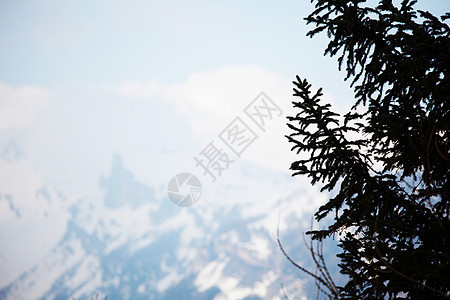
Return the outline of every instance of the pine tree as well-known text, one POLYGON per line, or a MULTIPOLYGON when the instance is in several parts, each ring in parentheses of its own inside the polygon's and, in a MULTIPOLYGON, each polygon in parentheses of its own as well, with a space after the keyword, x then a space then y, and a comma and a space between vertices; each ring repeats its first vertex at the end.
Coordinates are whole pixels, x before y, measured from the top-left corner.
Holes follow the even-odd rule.
POLYGON ((363 299, 437 299, 450 297, 450 181, 450 148, 450 28, 446 22, 450 17, 448 12, 439 19, 428 12, 414 9, 415 1, 406 0, 395 6, 391 0, 380 0, 375 8, 362 0, 317 0, 315 9, 305 20, 315 28, 307 34, 311 37, 325 31, 330 40, 324 54, 337 57, 339 70, 343 69, 355 92, 355 104, 345 115, 340 116, 321 100, 322 88, 315 93, 307 80, 297 77, 294 82, 294 106, 300 111, 294 116, 288 117, 291 133, 288 137, 294 151, 308 153, 307 158, 292 162, 293 175, 307 175, 313 184, 321 184, 321 191, 335 191, 335 195, 314 214, 318 222, 330 215, 333 223, 324 229, 307 232, 317 241, 342 233, 339 243, 340 271, 349 278, 345 286, 339 287, 339 297, 363 299))

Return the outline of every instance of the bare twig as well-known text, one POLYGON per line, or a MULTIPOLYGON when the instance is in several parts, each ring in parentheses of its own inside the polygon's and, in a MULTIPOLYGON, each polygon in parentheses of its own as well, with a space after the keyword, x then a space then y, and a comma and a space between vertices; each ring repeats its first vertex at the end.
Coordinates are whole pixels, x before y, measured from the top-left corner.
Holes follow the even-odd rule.
POLYGON ((317 242, 322 245, 317 245, 318 250, 314 250, 312 239, 311 241, 311 245, 309 248, 306 244, 306 240, 305 243, 306 247, 310 252, 316 266, 316 274, 312 273, 312 272, 294 262, 290 256, 285 251, 280 240, 279 233, 279 227, 280 215, 278 218, 277 232, 276 239, 280 249, 285 257, 287 258, 290 263, 303 272, 315 279, 316 285, 318 289, 318 293, 322 292, 326 296, 331 299, 339 299, 339 292, 327 269, 323 255, 323 248, 322 246, 323 242, 317 242), (320 273, 320 277, 317 273, 318 269, 320 273))

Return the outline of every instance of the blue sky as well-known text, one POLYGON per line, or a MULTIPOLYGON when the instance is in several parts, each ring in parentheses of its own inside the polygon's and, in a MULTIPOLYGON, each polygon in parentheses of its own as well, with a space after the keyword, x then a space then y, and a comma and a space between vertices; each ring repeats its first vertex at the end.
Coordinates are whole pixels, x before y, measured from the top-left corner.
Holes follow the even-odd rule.
MULTIPOLYGON (((0 51, 1 79, 12 85, 32 84, 50 87, 67 83, 87 85, 118 83, 125 79, 154 79, 167 83, 181 81, 193 72, 214 70, 226 65, 258 65, 273 71, 290 75, 307 68, 312 74, 322 53, 317 42, 305 38, 307 28, 301 19, 311 7, 307 1, 268 1, 252 2, 232 1, 228 2, 208 1, 111 1, 29 1, 25 2, 2 1, 0 34, 1 40, 0 51)), ((331 69, 326 73, 334 73, 333 62, 329 62, 331 69)))
MULTIPOLYGON (((318 77, 320 73, 327 79, 339 80, 334 60, 322 57, 324 42, 317 38, 312 40, 304 36, 308 28, 302 18, 308 14, 312 7, 309 1, 208 1, 70 1, 2 1, 0 15, 0 79, 11 85, 42 85, 48 87, 70 83, 89 85, 118 83, 125 79, 154 79, 167 83, 181 81, 193 72, 214 70, 227 65, 256 65, 291 76, 297 73, 318 77)), ((434 0, 418 3, 435 13, 444 11, 449 5, 443 0, 434 0)))

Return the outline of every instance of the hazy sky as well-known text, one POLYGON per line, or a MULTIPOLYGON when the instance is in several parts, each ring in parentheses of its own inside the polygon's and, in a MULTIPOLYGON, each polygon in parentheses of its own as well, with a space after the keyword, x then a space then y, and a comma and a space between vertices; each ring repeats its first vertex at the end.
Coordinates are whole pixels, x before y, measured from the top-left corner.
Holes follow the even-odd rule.
MULTIPOLYGON (((154 164, 161 170, 149 180, 163 178, 184 164, 188 167, 192 165, 192 156, 217 135, 259 92, 264 91, 284 110, 283 118, 276 120, 272 132, 265 133, 259 144, 250 149, 244 158, 275 169, 287 170, 291 157, 283 135, 287 133, 284 116, 290 113, 291 82, 296 74, 307 77, 315 86, 323 86, 326 99, 336 105, 339 112, 352 104, 352 94, 337 67, 335 60, 322 56, 326 41, 323 36, 311 40, 304 35, 310 28, 302 19, 313 9, 309 1, 136 1, 10 1, 0 0, 0 140, 3 146, 12 139, 27 161, 49 182, 79 189, 84 181, 96 186, 99 172, 106 171, 114 152, 124 156, 130 165, 154 164), (168 163, 151 159, 163 153, 183 153, 184 158, 167 157, 168 163)), ((447 0, 422 2, 434 13, 444 12, 448 5, 447 0)))
MULTIPOLYGON (((76 178, 87 172, 79 162, 100 168, 92 172, 91 182, 111 159, 113 152, 136 157, 132 152, 184 152, 192 157, 199 148, 213 138, 261 91, 265 91, 289 115, 291 82, 295 75, 305 76, 316 86, 323 86, 328 100, 344 109, 352 102, 352 95, 347 83, 343 83, 343 74, 338 72, 335 60, 322 56, 326 41, 323 36, 313 39, 304 37, 309 28, 302 19, 313 9, 309 1, 144 1, 2 1, 0 3, 0 83, 1 103, 0 138, 3 143, 12 138, 32 164, 48 179, 61 180, 60 172, 76 178)), ((266 143, 272 147, 276 144, 285 148, 266 152, 263 142, 247 155, 248 159, 259 160, 254 156, 260 156, 263 163, 286 170, 290 159, 280 160, 276 156, 286 157, 289 147, 284 146, 285 123, 284 114, 272 136, 282 137, 278 144, 266 136, 266 143)), ((428 8, 435 12, 444 12, 447 1, 427 1, 428 8)), ((144 160, 144 153, 139 159, 144 160)))
POLYGON ((166 83, 180 82, 194 72, 214 70, 227 65, 257 65, 273 71, 288 74, 298 72, 302 65, 314 66, 312 59, 300 56, 305 54, 320 57, 321 53, 312 42, 305 38, 306 27, 301 19, 309 9, 308 1, 261 1, 255 2, 229 1, 59 1, 2 1, 0 32, 1 41, 0 56, 1 69, 0 78, 12 85, 30 84, 51 87, 60 84, 117 84, 127 79, 147 80, 151 79, 166 83))

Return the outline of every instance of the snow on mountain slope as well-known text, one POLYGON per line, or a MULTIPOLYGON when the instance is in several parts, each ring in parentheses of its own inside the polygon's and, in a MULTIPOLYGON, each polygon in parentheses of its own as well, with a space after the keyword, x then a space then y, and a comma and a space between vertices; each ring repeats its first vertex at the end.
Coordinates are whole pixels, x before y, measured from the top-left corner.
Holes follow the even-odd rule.
POLYGON ((138 181, 124 165, 120 156, 114 156, 110 174, 99 178, 99 185, 104 191, 103 200, 83 196, 67 199, 40 181, 39 176, 23 162, 9 163, 1 160, 1 226, 0 235, 2 241, 0 299, 68 299, 73 296, 84 298, 100 293, 113 299, 282 299, 281 283, 291 298, 302 298, 313 285, 306 284, 300 273, 283 257, 274 239, 279 215, 281 215, 280 229, 286 249, 299 261, 308 264, 305 253, 299 255, 298 250, 303 248, 302 232, 309 228, 310 216, 324 198, 301 181, 292 179, 286 174, 272 171, 241 161, 215 184, 205 182, 202 198, 193 207, 183 208, 175 206, 165 197, 159 196, 166 186, 153 186, 138 181))
POLYGON ((4 286, 14 280, 23 272, 29 269, 48 252, 49 252, 63 235, 66 230, 67 222, 70 216, 67 210, 68 201, 55 190, 45 184, 34 170, 25 161, 10 161, 0 160, 0 246, 0 286, 4 286))

